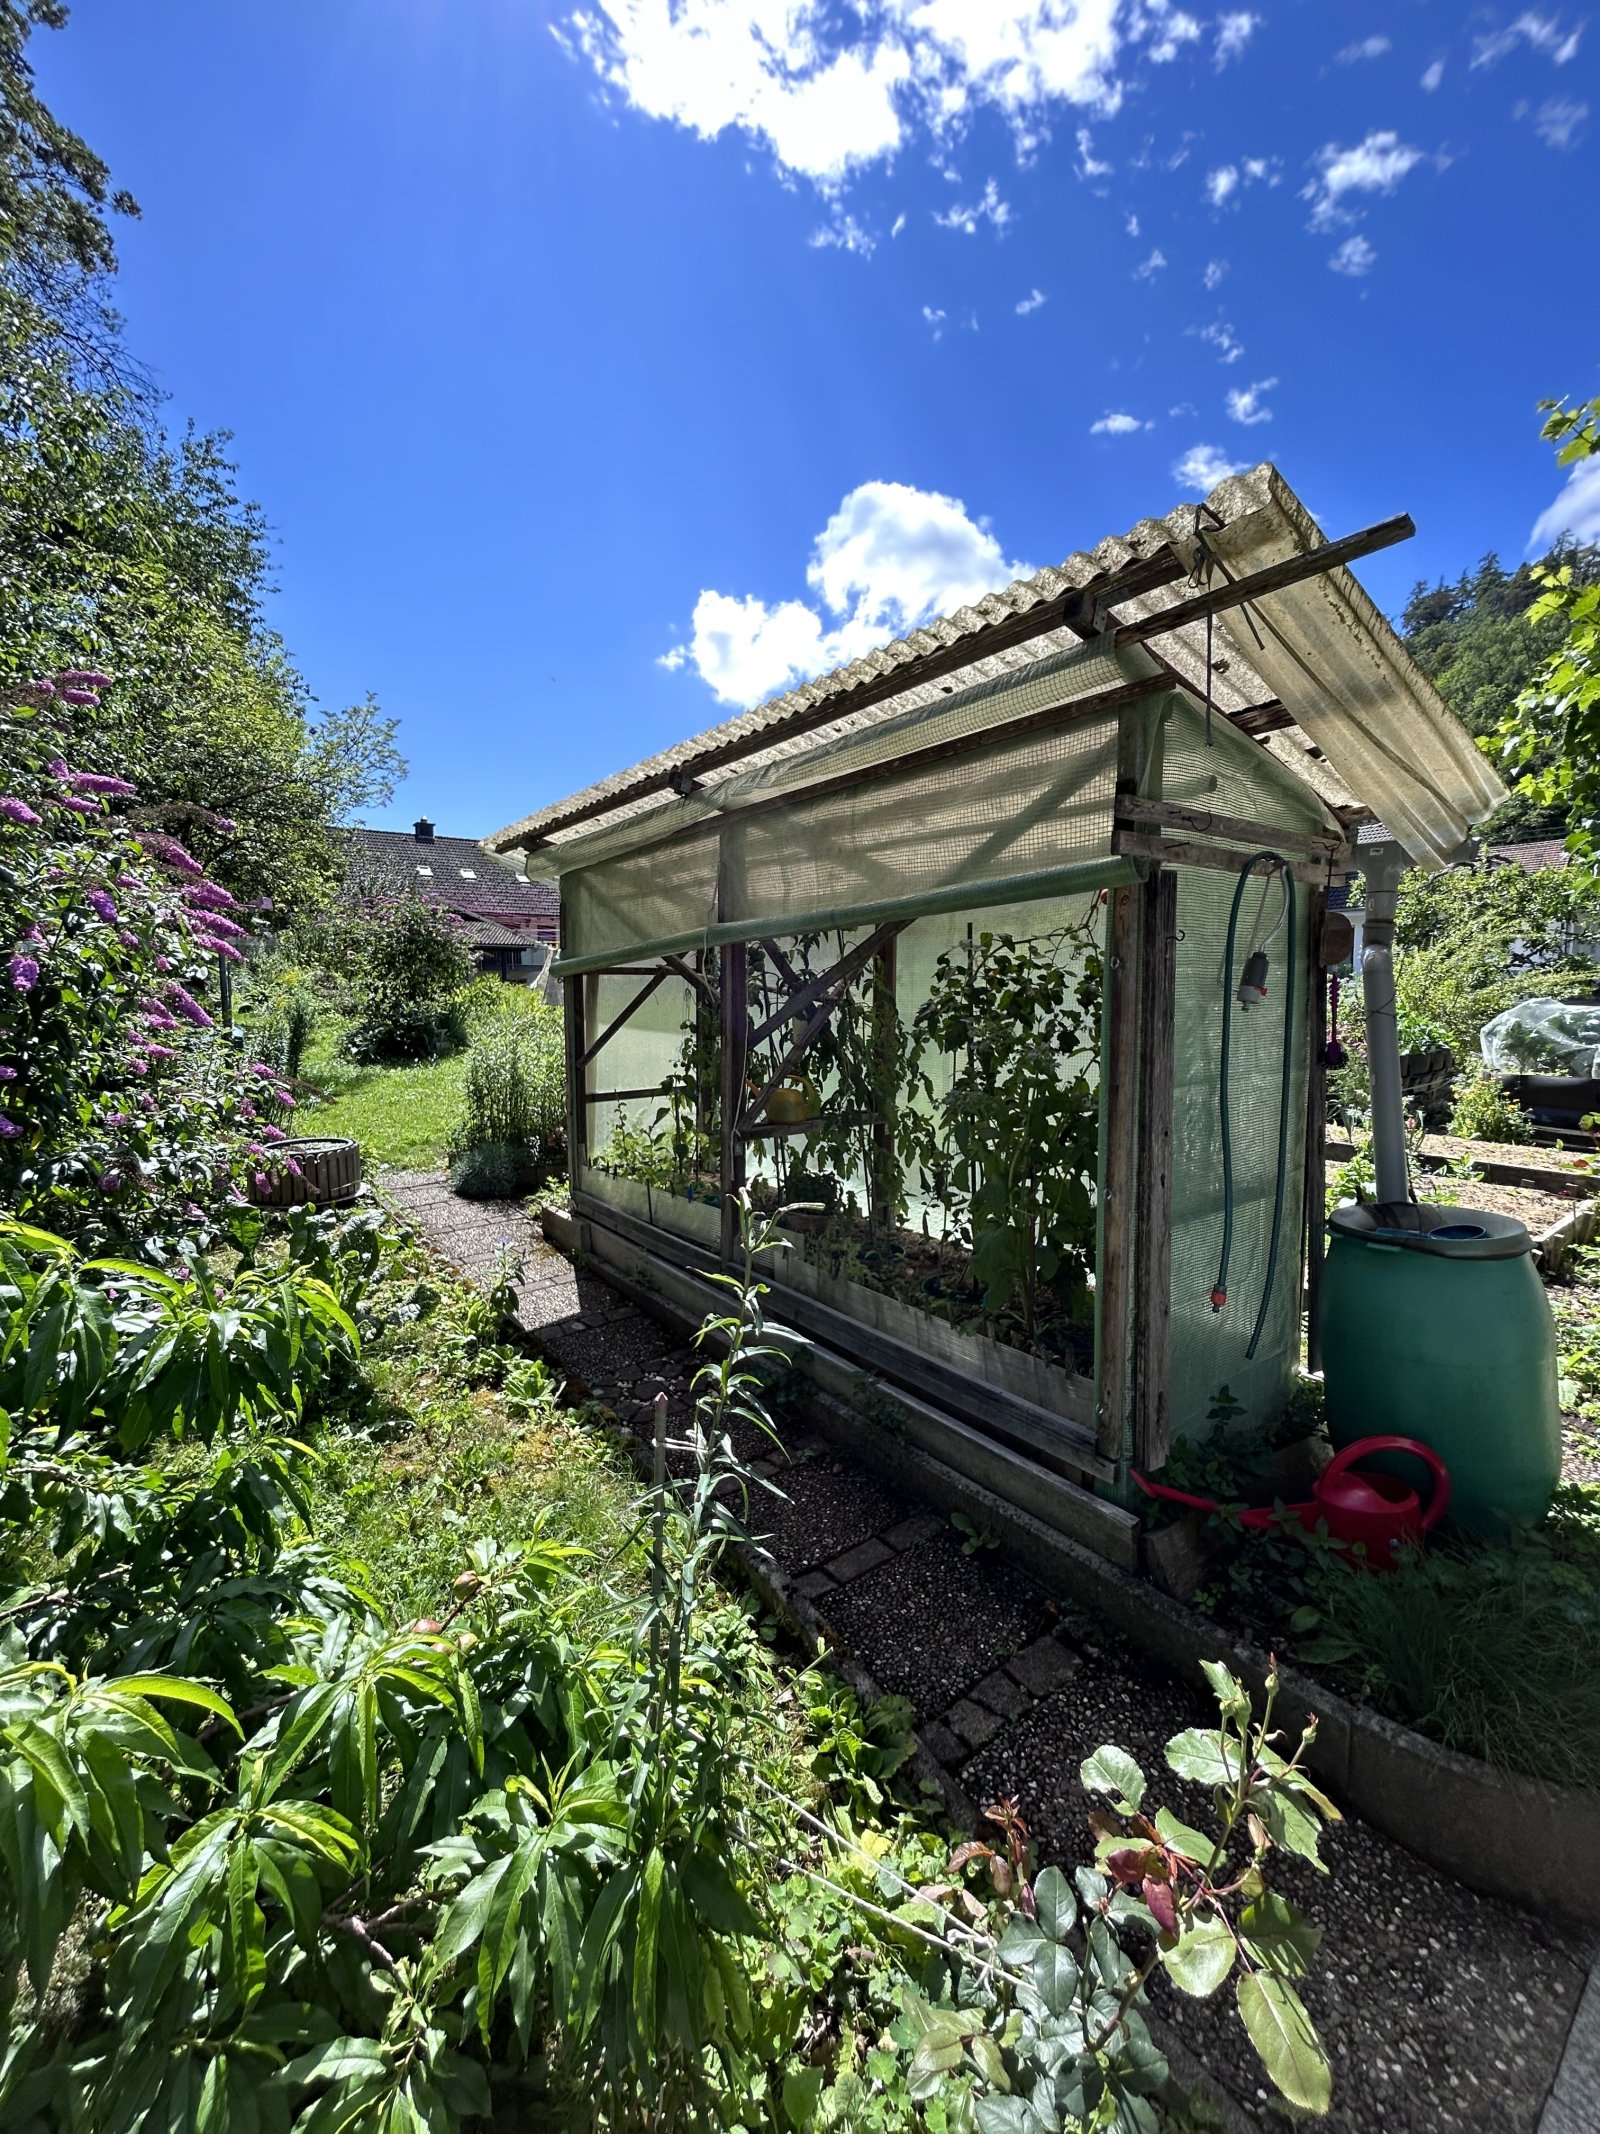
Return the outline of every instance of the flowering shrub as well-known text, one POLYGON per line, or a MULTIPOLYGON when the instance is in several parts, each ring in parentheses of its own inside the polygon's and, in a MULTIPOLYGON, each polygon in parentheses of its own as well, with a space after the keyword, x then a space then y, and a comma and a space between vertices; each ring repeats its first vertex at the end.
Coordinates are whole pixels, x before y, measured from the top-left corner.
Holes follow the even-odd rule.
POLYGON ((209 1228, 209 1211, 271 1168, 291 1098, 267 1069, 244 1062, 216 1025, 203 997, 215 961, 240 962, 250 930, 231 893, 211 880, 180 840, 155 825, 127 780, 71 767, 75 712, 97 706, 106 676, 76 669, 5 691, 0 698, 0 1150, 0 1197, 14 1213, 90 1241, 126 1240, 160 1256, 177 1232, 209 1228))

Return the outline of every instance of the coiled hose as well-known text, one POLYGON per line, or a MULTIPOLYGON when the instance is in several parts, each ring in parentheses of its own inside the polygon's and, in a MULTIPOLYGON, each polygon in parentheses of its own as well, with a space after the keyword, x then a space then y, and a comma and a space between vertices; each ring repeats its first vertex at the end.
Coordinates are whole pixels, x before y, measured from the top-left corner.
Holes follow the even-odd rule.
POLYGON ((1279 854, 1264 850, 1251 856, 1241 868, 1233 897, 1226 940, 1222 1028, 1219 1070, 1219 1101, 1223 1178, 1224 1224, 1218 1277, 1210 1298, 1214 1311, 1220 1311, 1227 1300, 1227 1281, 1234 1233, 1234 1187, 1230 1082, 1234 965, 1239 915, 1246 887, 1254 871, 1262 864, 1279 872, 1283 887, 1287 940, 1285 955, 1285 988, 1277 1170, 1269 1248, 1261 1301, 1245 1355, 1255 1357, 1274 1290, 1286 1196, 1293 1059, 1296 952, 1295 930, 1296 896, 1292 865, 1279 854))

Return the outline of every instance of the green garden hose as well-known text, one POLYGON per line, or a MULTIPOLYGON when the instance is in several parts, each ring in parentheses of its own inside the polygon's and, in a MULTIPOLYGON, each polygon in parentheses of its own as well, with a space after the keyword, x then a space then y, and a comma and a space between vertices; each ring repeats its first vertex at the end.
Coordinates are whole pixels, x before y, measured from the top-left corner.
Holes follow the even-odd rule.
POLYGON ((1224 1225, 1218 1277, 1211 1293, 1212 1310, 1220 1312, 1227 1300, 1227 1281, 1234 1232, 1234 1191, 1231 1111, 1229 1090, 1236 939, 1239 913, 1248 882, 1258 865, 1278 869, 1283 886, 1287 941, 1277 1170, 1269 1249, 1261 1301, 1245 1356, 1253 1359, 1263 1331, 1274 1288, 1286 1194, 1293 1055, 1296 954, 1295 931, 1296 903, 1294 876, 1290 863, 1277 853, 1262 851, 1251 856, 1240 870, 1232 902, 1226 940, 1222 1030, 1219 1069, 1219 1100, 1223 1177, 1224 1225))

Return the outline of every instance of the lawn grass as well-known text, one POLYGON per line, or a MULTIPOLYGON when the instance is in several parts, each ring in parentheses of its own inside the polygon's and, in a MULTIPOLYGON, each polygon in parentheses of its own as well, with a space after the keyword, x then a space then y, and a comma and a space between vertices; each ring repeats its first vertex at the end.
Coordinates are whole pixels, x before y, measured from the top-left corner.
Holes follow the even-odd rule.
POLYGON ((351 1137, 360 1143, 368 1168, 431 1169, 444 1165, 447 1142, 461 1110, 467 1053, 413 1066, 385 1067, 358 1066, 342 1057, 337 1048, 341 1031, 320 1030, 307 1055, 302 1077, 304 1092, 296 1125, 302 1133, 351 1137))

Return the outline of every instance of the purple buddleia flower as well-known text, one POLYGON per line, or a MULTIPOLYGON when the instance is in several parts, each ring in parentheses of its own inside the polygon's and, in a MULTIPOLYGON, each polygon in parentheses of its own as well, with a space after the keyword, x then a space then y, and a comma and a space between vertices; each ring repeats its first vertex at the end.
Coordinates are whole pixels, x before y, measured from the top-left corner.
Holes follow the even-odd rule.
POLYGON ((270 1078, 276 1070, 264 1063, 256 1062, 250 1064, 248 1071, 254 1076, 261 1078, 270 1078))
POLYGON ((69 780, 71 773, 65 759, 58 755, 49 760, 45 767, 46 775, 55 780, 60 781, 69 780))
POLYGON ((63 701, 77 707, 93 707, 98 705, 98 695, 94 690, 68 686, 61 689, 59 693, 63 701))
POLYGON ((121 1174, 113 1169, 109 1169, 100 1175, 99 1188, 103 1194, 112 1195, 120 1190, 123 1182, 121 1174))
POLYGON ((108 892, 101 888, 87 892, 86 901, 90 908, 107 924, 115 924, 118 916, 115 902, 108 892))
POLYGON ((99 816, 104 812, 101 802, 97 799, 91 799, 69 796, 56 803, 60 808, 86 816, 99 816))
POLYGON ((10 1139, 18 1137, 22 1131, 21 1126, 4 1113, 0 1113, 0 1139, 10 1139))
POLYGON ((197 860, 174 838, 164 833, 140 832, 137 839, 149 854, 174 871, 197 880, 203 879, 205 872, 197 860))
POLYGON ((0 1082, 11 1082, 16 1080, 18 1076, 18 1070, 14 1065, 6 1064, 0 1064, 0 1082))
POLYGON ((37 825, 41 818, 21 799, 12 796, 0 797, 0 817, 21 826, 37 825))
POLYGON ((141 1047, 148 1060, 169 1061, 177 1058, 178 1054, 173 1048, 154 1042, 148 1042, 141 1047))
POLYGON ((172 965, 170 959, 164 955, 158 954, 154 960, 156 969, 162 973, 170 972, 172 965))
POLYGON ((258 1131, 263 1141, 270 1142, 280 1142, 286 1140, 287 1136, 282 1128, 271 1124, 259 1126, 258 1131))
POLYGON ((301 1166, 295 1158, 291 1157, 285 1159, 285 1167, 289 1174, 298 1179, 303 1179, 304 1174, 301 1166))
POLYGON ((47 679, 40 678, 29 681, 25 686, 28 695, 46 698, 53 698, 57 692, 54 682, 47 679))
POLYGON ((257 1169, 253 1175, 253 1183, 257 1193, 264 1195, 269 1191, 271 1182, 265 1170, 257 1169))
POLYGON ((13 989, 22 992, 30 991, 38 983, 39 967, 36 958, 18 953, 11 957, 9 969, 10 983, 13 989))
POLYGON ((214 1028, 213 1019, 197 1000, 180 985, 173 983, 166 988, 166 997, 174 1009, 197 1028, 214 1028))
POLYGON ((72 774, 72 783, 80 791, 112 797, 137 797, 137 788, 128 781, 115 776, 82 772, 72 774))
POLYGON ((111 686, 111 677, 100 671, 74 668, 59 671, 55 678, 58 683, 97 690, 111 686))
POLYGON ((241 1117, 253 1120, 257 1115, 257 1108, 251 1099, 245 1099, 240 1102, 238 1109, 241 1117))
POLYGON ((208 933, 232 939, 250 940, 251 936, 249 929, 228 918, 221 913, 207 909, 204 924, 208 933))
POLYGON ((132 1123, 131 1115, 121 1112, 114 1112, 106 1115, 105 1124, 114 1131, 124 1129, 132 1123))
POLYGON ((213 826, 223 835, 236 835, 238 831, 238 825, 236 820, 222 815, 213 816, 213 826))
POLYGON ((296 1100, 286 1088, 274 1088, 271 1094, 280 1107, 285 1110, 292 1110, 296 1108, 296 1100))
POLYGON ((223 886, 207 879, 187 884, 183 892, 186 901, 194 906, 209 910, 231 910, 237 908, 237 900, 223 886))
POLYGON ((126 930, 120 932, 118 938, 122 946, 129 949, 138 949, 141 945, 140 937, 132 931, 126 930))
POLYGON ((196 945, 229 961, 239 963, 243 961, 242 953, 235 945, 209 933, 197 933, 194 937, 196 945))

